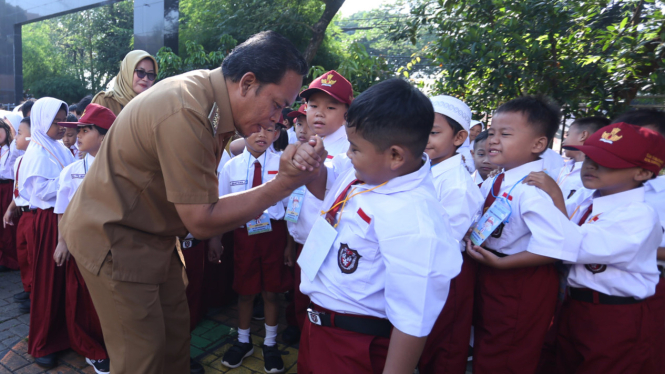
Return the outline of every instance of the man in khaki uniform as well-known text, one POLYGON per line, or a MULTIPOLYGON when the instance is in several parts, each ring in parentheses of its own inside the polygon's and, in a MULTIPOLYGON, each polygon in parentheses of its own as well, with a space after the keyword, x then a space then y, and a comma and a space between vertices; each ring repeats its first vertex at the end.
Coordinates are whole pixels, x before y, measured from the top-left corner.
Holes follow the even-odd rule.
POLYGON ((247 135, 278 120, 282 109, 294 102, 307 70, 306 63, 298 51, 287 39, 273 32, 264 32, 254 36, 236 48, 218 69, 194 71, 164 80, 130 102, 121 113, 107 135, 94 163, 68 208, 60 224, 61 232, 84 277, 100 319, 114 374, 169 373, 189 373, 189 314, 185 292, 186 285, 181 253, 176 248, 177 238, 192 233, 196 238, 203 239, 224 233, 244 224, 315 176, 325 153, 318 141, 316 148, 292 146, 284 152, 277 177, 272 181, 242 193, 218 198, 216 170, 225 144, 235 131, 247 135))

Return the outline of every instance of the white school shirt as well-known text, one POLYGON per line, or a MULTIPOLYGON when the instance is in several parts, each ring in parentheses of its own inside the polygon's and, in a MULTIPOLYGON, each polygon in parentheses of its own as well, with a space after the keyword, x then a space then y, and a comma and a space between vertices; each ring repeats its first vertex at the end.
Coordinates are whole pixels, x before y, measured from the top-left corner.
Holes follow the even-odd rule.
POLYGON ((476 172, 475 170, 472 175, 471 173, 471 177, 475 185, 477 186, 481 185, 484 181, 484 180, 477 169, 476 172))
POLYGON ((220 197, 222 195, 221 182, 221 173, 223 168, 226 163, 231 160, 231 156, 229 154, 225 149, 222 153, 222 156, 219 164, 218 165, 217 171, 218 183, 218 193, 220 197))
POLYGON ((645 201, 645 188, 640 187, 628 191, 601 197, 593 190, 586 189, 567 202, 566 206, 571 219, 566 228, 567 232, 579 232, 582 236, 577 259, 571 267, 568 276, 568 286, 578 288, 589 288, 612 296, 631 297, 643 299, 654 294, 659 277, 656 260, 656 251, 663 237, 662 228, 657 213, 645 201), (579 221, 593 202, 593 208, 585 224, 578 226, 579 221))
POLYGON ((544 162, 543 171, 545 171, 553 178, 555 178, 564 166, 564 160, 562 156, 557 152, 549 148, 548 148, 539 156, 544 162))
POLYGON ((484 199, 476 183, 475 184, 463 163, 461 155, 457 154, 452 157, 439 163, 431 168, 437 198, 448 215, 454 238, 460 242, 471 225, 474 218, 482 207, 484 199))
MULTIPOLYGON (((305 243, 313 225, 319 215, 323 201, 317 198, 306 189, 297 223, 287 222, 287 227, 291 236, 293 237, 295 242, 301 244, 305 243)), ((350 145, 344 125, 332 134, 322 138, 324 147, 328 153, 327 158, 323 164, 327 167, 332 167, 335 160, 348 159, 346 155, 350 145)))
MULTIPOLYGON (((472 173, 476 170, 475 167, 475 163, 471 154, 470 149, 472 149, 468 146, 465 147, 463 146, 458 148, 457 153, 457 154, 461 155, 462 162, 465 167, 465 169, 469 174, 472 173)), ((468 137, 467 140, 468 142, 468 137)))
POLYGON ((19 152, 16 148, 15 141, 11 141, 13 142, 8 146, 4 144, 0 149, 0 179, 10 180, 14 180, 13 168, 15 160, 19 156, 19 152))
MULTIPOLYGON (((462 257, 445 216, 445 212, 437 200, 431 175, 429 159, 424 155, 424 164, 419 170, 391 180, 386 184, 371 191, 356 196, 347 201, 336 230, 338 234, 331 248, 320 248, 329 251, 313 282, 303 271, 300 289, 316 304, 336 312, 386 318, 399 330, 412 336, 421 337, 429 334, 447 299, 451 279, 460 272, 462 257), (343 266, 341 256, 350 261, 343 266)), ((347 168, 332 183, 332 187, 325 196, 323 206, 327 211, 341 192, 355 179, 355 170, 347 160, 347 168)), ((377 186, 365 185, 355 185, 355 193, 368 190, 377 186)), ((328 178, 335 178, 336 173, 329 171, 328 178)))
MULTIPOLYGON (((655 210, 659 217, 660 224, 665 232, 665 176, 660 176, 644 183, 645 195, 645 200, 647 204, 655 210)), ((661 247, 665 247, 665 234, 659 246, 661 247)), ((658 265, 665 265, 665 261, 658 261, 658 265)))
POLYGON ((287 142, 290 144, 296 143, 298 140, 297 134, 295 132, 295 125, 290 128, 287 131, 289 141, 287 142))
MULTIPOLYGON (((33 175, 20 176, 24 181, 19 186, 19 191, 20 195, 26 197, 30 209, 39 209, 46 210, 54 207, 55 205, 58 188, 59 178, 49 179, 41 176, 33 175)), ((42 153, 37 157, 42 164, 42 168, 52 168, 58 171, 58 175, 63 169, 60 164, 53 160, 47 150, 40 146, 35 152, 42 153)))
POLYGON ((13 171, 15 183, 14 186, 15 189, 18 182, 19 186, 19 195, 18 197, 14 195, 14 200, 17 207, 28 206, 29 204, 28 200, 22 195, 20 193, 22 189, 22 184, 25 178, 21 176, 20 172, 19 165, 23 157, 21 154, 15 161, 13 171), (21 180, 18 178, 21 177, 21 180), (17 172, 19 173, 17 176, 17 172))
MULTIPOLYGON (((503 229, 497 228, 501 233, 498 238, 490 236, 482 246, 507 255, 515 254, 525 251, 540 255, 563 260, 575 261, 579 244, 579 236, 569 236, 565 229, 568 218, 556 208, 550 196, 539 188, 521 183, 522 178, 526 176, 531 172, 543 171, 545 163, 543 158, 504 172, 505 177, 497 196, 502 196, 516 186, 511 193, 512 199, 510 203, 513 210, 508 222, 504 224, 503 229)), ((496 178, 488 178, 481 187, 481 193, 485 198, 491 191, 492 183, 496 178)))
POLYGON ((91 166, 95 158, 88 153, 83 159, 75 161, 75 162, 65 167, 60 173, 58 187, 54 209, 54 214, 64 214, 67 207, 91 166))
POLYGON ((581 178, 581 169, 583 162, 577 162, 573 159, 568 159, 565 163, 556 176, 556 181, 562 192, 564 199, 569 199, 577 191, 584 188, 581 178))
MULTIPOLYGON (((246 148, 243 153, 231 159, 222 169, 219 179, 219 184, 220 196, 224 196, 233 193, 241 192, 252 188, 253 177, 254 173, 254 164, 257 160, 261 164, 262 172, 262 181, 265 183, 273 179, 278 174, 281 153, 274 153, 267 150, 256 159, 246 148)), ((284 218, 285 211, 288 198, 285 198, 266 210, 272 220, 280 220, 284 218)))

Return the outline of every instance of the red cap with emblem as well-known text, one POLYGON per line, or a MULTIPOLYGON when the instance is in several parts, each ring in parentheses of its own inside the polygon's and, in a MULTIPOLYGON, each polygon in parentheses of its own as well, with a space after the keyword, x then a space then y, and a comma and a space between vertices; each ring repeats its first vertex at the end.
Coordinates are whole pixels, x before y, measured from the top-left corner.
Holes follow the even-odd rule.
POLYGON ((301 116, 306 116, 306 112, 307 106, 306 104, 302 104, 297 111, 293 111, 288 114, 287 117, 291 118, 295 118, 301 116))
POLYGON ((354 98, 353 95, 353 89, 351 83, 339 73, 334 70, 325 73, 313 81, 309 86, 310 87, 300 93, 300 97, 307 99, 314 93, 318 91, 322 91, 328 94, 340 102, 350 105, 354 98))
POLYGON ((107 108, 97 104, 89 104, 84 111, 82 116, 78 122, 59 122, 58 124, 63 127, 74 128, 78 126, 84 126, 95 125, 107 130, 111 127, 116 118, 115 114, 107 108))
POLYGON ((657 175, 663 167, 665 158, 665 137, 656 132, 646 128, 621 122, 604 127, 588 137, 583 145, 567 146, 563 148, 581 151, 588 157, 601 166, 617 169, 640 167, 650 171, 657 175))

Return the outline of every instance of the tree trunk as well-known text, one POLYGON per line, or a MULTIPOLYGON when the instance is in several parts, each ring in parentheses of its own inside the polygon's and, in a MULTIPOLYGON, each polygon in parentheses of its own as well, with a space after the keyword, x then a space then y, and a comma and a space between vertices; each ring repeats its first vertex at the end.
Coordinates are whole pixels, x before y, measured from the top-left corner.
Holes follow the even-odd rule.
POLYGON ((309 65, 316 55, 317 51, 321 44, 324 38, 326 29, 333 18, 343 4, 345 0, 322 0, 326 3, 325 9, 319 20, 312 28, 313 33, 308 45, 304 53, 304 57, 309 65))

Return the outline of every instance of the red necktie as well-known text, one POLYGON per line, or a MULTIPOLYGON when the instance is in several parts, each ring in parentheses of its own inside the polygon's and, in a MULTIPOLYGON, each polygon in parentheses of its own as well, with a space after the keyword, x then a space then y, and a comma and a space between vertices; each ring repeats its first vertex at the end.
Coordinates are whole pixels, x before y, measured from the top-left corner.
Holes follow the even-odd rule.
POLYGON ((21 159, 19 162, 16 173, 16 178, 14 192, 14 197, 17 198, 19 197, 19 174, 20 168, 23 158, 21 158, 21 159))
POLYGON ((70 150, 73 156, 77 156, 75 154, 75 150, 72 148, 70 148, 70 150))
POLYGON ((489 207, 493 204, 496 199, 496 197, 494 197, 499 195, 500 188, 505 176, 505 173, 500 173, 496 178, 493 183, 491 190, 488 194, 486 198, 483 210, 483 213, 486 212, 489 207))
POLYGON ((591 204, 586 211, 578 223, 579 226, 581 226, 586 223, 586 222, 592 211, 593 204, 591 204))
POLYGON ((254 164, 254 174, 253 178, 252 187, 254 187, 258 186, 262 184, 262 168, 260 163, 257 159, 254 164))
POLYGON ((326 214, 326 221, 332 225, 336 220, 336 215, 341 208, 343 204, 339 204, 346 196, 351 186, 360 182, 357 178, 348 185, 336 199, 332 206, 334 207, 326 214))

